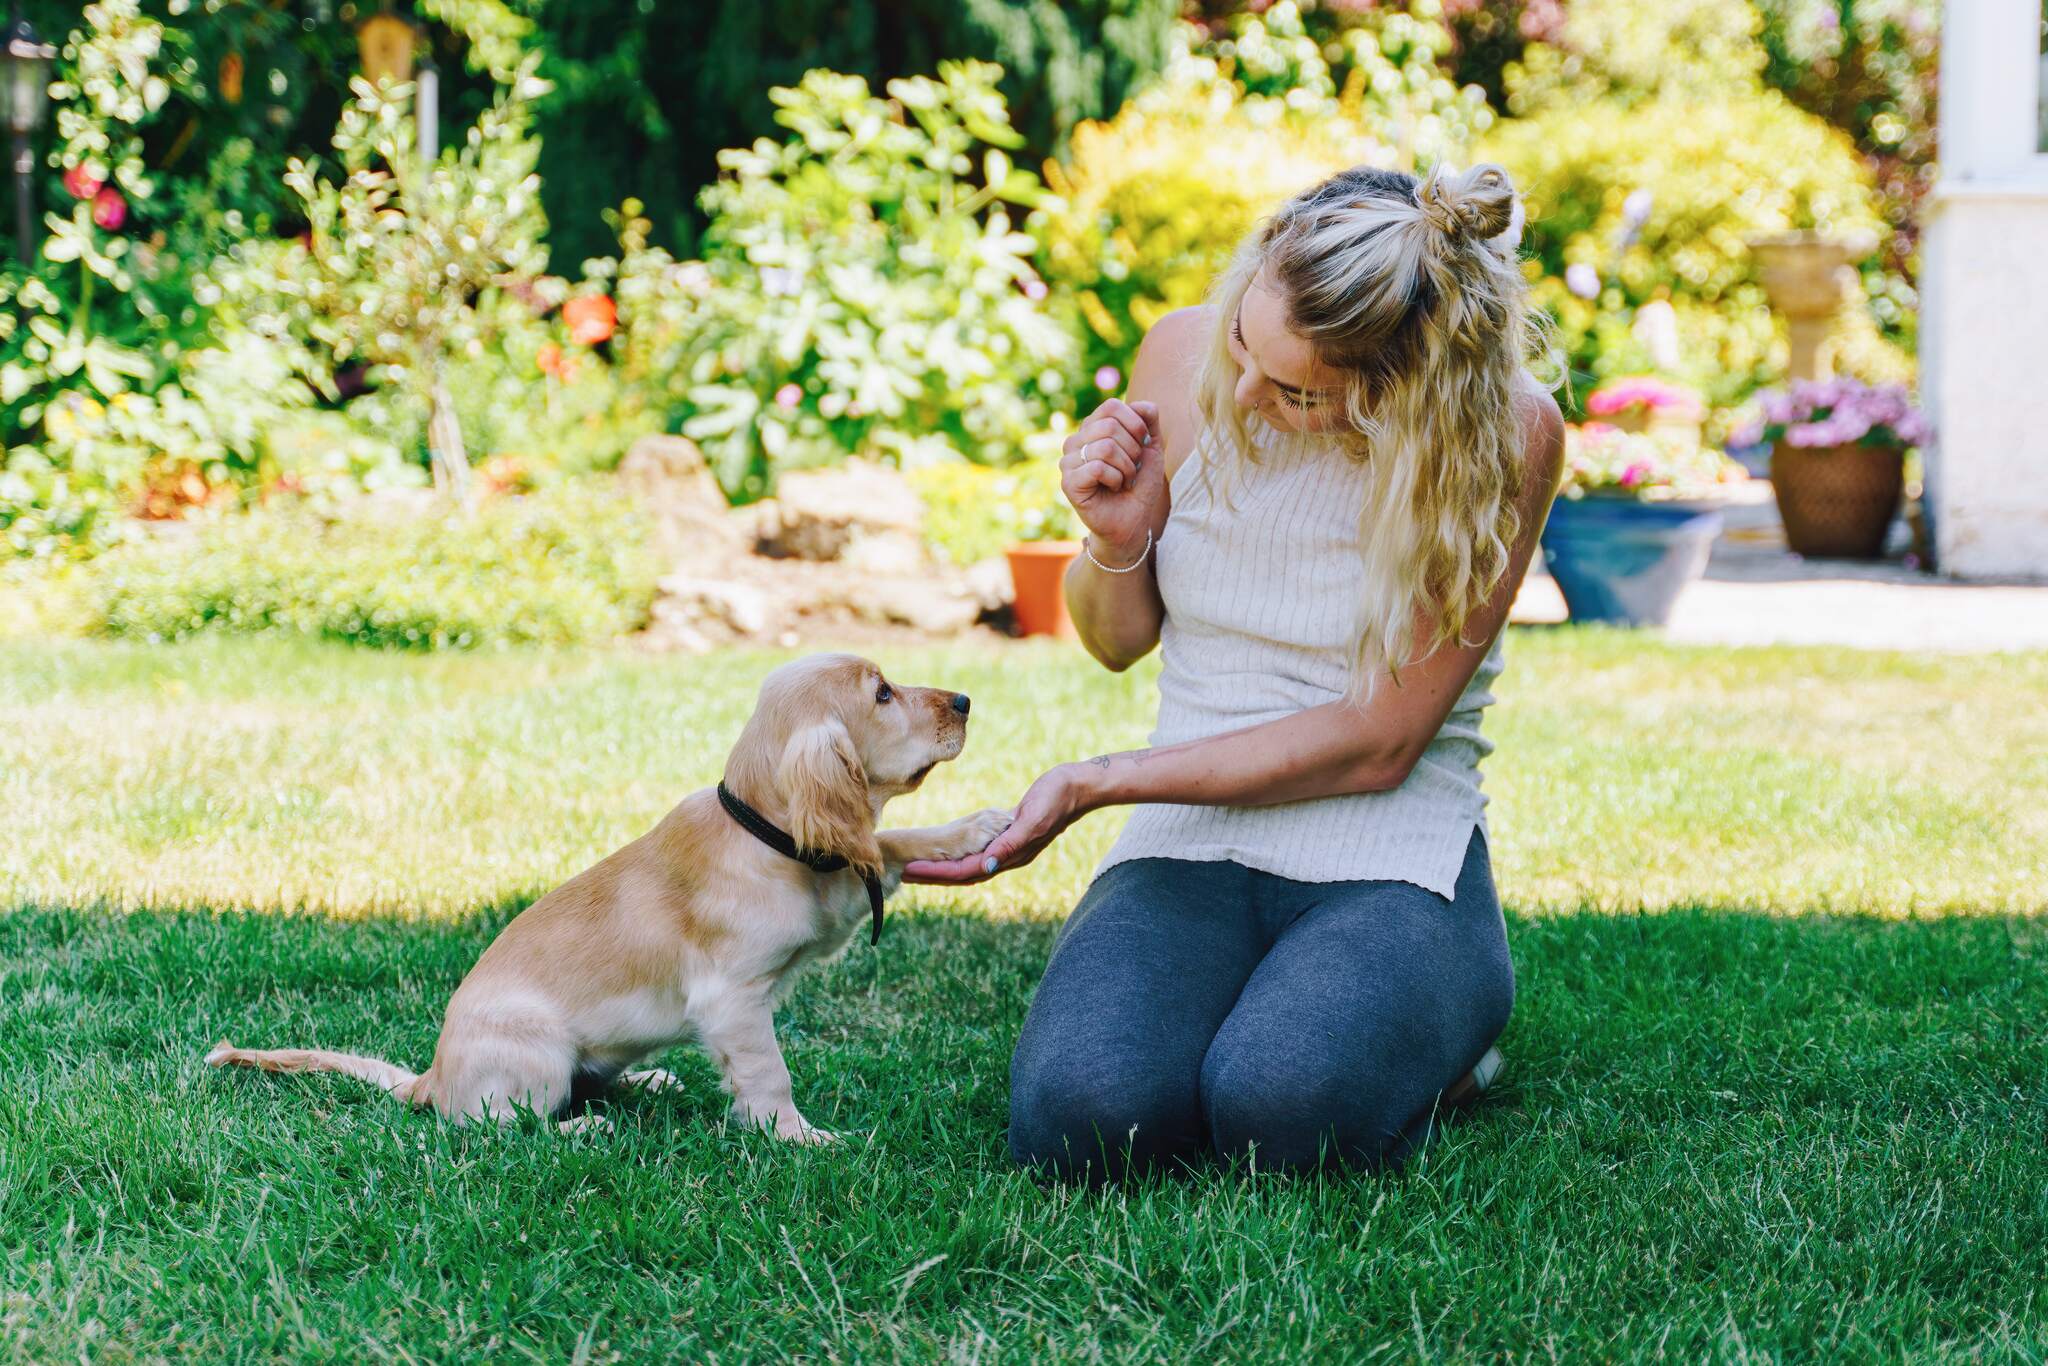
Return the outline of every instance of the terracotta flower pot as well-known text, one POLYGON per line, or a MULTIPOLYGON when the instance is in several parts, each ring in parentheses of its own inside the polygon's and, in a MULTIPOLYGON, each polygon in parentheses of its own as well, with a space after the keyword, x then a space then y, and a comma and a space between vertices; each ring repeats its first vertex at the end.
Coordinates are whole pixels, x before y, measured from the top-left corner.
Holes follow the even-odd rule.
POLYGON ((1903 487, 1903 453, 1895 448, 1860 445, 1801 448, 1779 441, 1773 448, 1770 478, 1790 550, 1806 557, 1874 559, 1882 554, 1888 530, 1899 509, 1903 487))
POLYGON ((1021 542, 1006 549, 1015 592, 1014 619, 1021 634, 1073 638, 1076 634, 1064 599, 1064 576, 1081 549, 1078 541, 1021 542))

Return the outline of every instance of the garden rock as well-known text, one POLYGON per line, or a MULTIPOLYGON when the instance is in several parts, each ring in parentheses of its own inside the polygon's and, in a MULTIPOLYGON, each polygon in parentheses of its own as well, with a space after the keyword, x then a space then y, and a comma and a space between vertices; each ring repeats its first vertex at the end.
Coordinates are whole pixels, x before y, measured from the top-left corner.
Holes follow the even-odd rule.
POLYGON ((671 574, 658 582, 660 608, 697 629, 711 624, 736 637, 761 637, 780 626, 784 613, 772 594, 762 587, 726 580, 671 574))
POLYGON ((836 468, 792 471, 779 477, 776 497, 759 505, 755 530, 757 552, 773 557, 821 561, 837 560, 856 540, 901 538, 917 545, 922 532, 923 502, 898 472, 870 462, 849 461, 836 468))
POLYGON ((645 435, 634 442, 617 469, 620 484, 642 502, 656 520, 658 549, 671 561, 691 554, 727 555, 741 550, 746 535, 695 443, 681 436, 645 435))
POLYGON ((893 532, 859 534, 846 545, 838 560, 854 572, 883 577, 917 576, 931 571, 930 560, 920 539, 910 533, 893 532))
POLYGON ((962 572, 962 583, 965 589, 977 602, 984 613, 998 612, 1008 607, 1014 599, 1014 586, 1011 572, 1006 558, 998 556, 978 561, 962 572))
POLYGON ((970 595, 952 586, 929 579, 873 579, 855 584, 845 603, 857 616, 876 623, 903 625, 928 634, 941 635, 957 633, 975 624, 982 612, 981 604, 970 595))
POLYGON ((833 470, 799 471, 782 476, 779 498, 754 508, 730 511, 693 445, 678 438, 649 437, 636 444, 620 467, 620 479, 658 513, 668 565, 640 642, 644 647, 701 653, 729 644, 780 644, 872 634, 928 638, 954 636, 1001 612, 1011 597, 1007 567, 1000 558, 964 570, 933 562, 919 534, 923 502, 895 471, 857 461, 833 470))

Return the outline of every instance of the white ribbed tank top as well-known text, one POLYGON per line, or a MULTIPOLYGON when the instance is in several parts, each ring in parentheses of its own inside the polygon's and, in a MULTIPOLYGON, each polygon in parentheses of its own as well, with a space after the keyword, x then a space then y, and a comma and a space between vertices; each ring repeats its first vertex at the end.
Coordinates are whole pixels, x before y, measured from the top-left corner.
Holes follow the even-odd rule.
MULTIPOLYGON (((1155 746, 1208 737, 1281 718, 1343 697, 1349 678, 1361 573, 1359 530, 1365 468, 1334 452, 1305 449, 1255 425, 1261 460, 1238 471, 1207 432, 1171 479, 1171 514, 1155 548, 1157 581, 1165 609, 1155 746), (1204 459, 1219 461, 1209 478, 1201 477, 1204 459)), ((1300 881, 1399 880, 1451 897, 1474 828, 1485 829, 1478 765, 1493 746, 1481 735, 1481 715, 1503 663, 1497 641, 1408 778, 1398 789, 1259 807, 1138 804, 1099 870, 1144 856, 1234 862, 1300 881)))

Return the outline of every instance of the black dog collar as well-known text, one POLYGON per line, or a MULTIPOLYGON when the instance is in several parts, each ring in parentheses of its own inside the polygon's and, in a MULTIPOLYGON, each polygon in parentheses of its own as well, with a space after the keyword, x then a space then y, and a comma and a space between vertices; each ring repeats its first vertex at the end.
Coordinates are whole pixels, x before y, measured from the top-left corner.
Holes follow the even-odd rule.
MULTIPOLYGON (((820 873, 838 872, 849 867, 848 859, 840 855, 800 849, 790 835, 773 824, 735 794, 721 781, 717 786, 717 793, 722 806, 735 822, 761 842, 785 857, 795 860, 820 873)), ((879 878, 864 871, 861 875, 870 902, 872 919, 871 944, 878 944, 884 919, 883 890, 879 878)))

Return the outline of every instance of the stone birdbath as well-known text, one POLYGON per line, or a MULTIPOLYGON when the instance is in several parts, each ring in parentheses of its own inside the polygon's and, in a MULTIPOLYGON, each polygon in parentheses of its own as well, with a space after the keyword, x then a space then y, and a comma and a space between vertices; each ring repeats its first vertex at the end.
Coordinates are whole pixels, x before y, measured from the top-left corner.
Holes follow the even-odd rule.
POLYGON ((1837 236, 1801 231, 1753 239, 1748 243, 1772 307, 1787 321, 1790 379, 1827 379, 1823 346, 1839 308, 1858 281, 1852 263, 1868 255, 1877 246, 1875 236, 1865 233, 1837 236))

